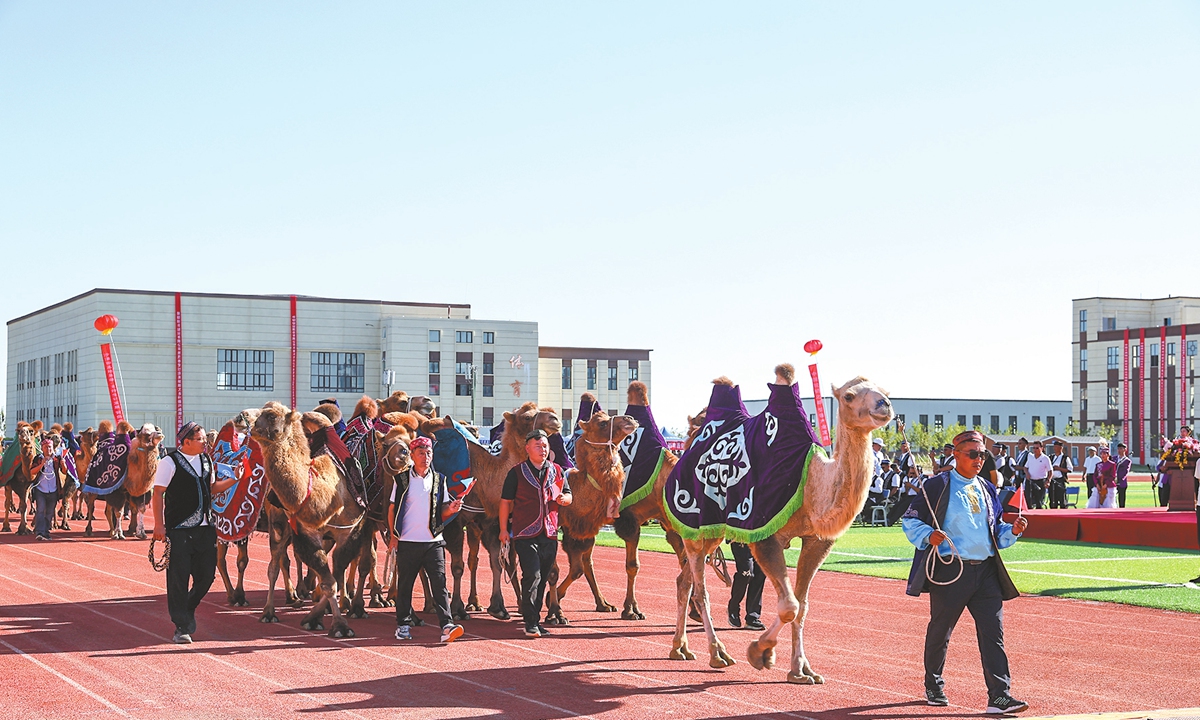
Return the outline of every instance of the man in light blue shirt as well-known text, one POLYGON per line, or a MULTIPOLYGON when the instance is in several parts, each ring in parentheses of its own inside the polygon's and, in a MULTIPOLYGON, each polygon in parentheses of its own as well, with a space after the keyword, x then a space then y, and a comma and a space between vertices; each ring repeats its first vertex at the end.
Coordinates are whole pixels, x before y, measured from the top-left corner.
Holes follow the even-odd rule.
POLYGON ((981 433, 969 430, 953 438, 954 466, 928 479, 902 519, 903 532, 916 549, 908 586, 908 595, 930 594, 931 619, 927 628, 924 657, 926 698, 929 705, 947 706, 942 675, 951 634, 964 609, 970 611, 976 625, 981 658, 989 694, 988 713, 1010 713, 1024 711, 1029 705, 1010 696, 1011 677, 1003 642, 1003 601, 1019 595, 1004 567, 998 551, 1014 544, 1028 524, 1023 516, 1011 524, 1004 522, 996 488, 979 477, 987 453, 981 433), (930 557, 936 548, 937 557, 930 557))

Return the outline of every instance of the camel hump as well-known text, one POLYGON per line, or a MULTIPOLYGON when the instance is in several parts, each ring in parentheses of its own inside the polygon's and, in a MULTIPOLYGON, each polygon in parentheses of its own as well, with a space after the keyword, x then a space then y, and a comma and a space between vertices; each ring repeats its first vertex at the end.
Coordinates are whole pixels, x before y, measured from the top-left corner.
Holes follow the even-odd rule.
POLYGON ((726 376, 723 375, 713 380, 711 384, 731 387, 735 386, 732 380, 726 376))
POLYGON ((371 420, 377 419, 379 413, 378 403, 373 399, 365 395, 356 403, 353 415, 355 417, 364 416, 371 420))
POLYGON ((627 392, 627 404, 632 405, 649 406, 648 392, 648 388, 644 382, 638 380, 630 383, 627 392))
POLYGON ((792 384, 795 380, 795 369, 793 365, 789 363, 783 363, 776 366, 774 370, 775 374, 787 384, 792 384))

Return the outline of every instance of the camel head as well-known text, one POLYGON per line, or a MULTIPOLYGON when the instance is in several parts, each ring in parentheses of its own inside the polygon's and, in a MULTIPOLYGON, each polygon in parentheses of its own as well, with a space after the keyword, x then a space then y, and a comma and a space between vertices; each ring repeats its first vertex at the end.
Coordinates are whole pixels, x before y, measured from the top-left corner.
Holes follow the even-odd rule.
POLYGON ((533 401, 525 403, 518 409, 504 413, 505 427, 505 435, 512 434, 516 436, 516 445, 523 448, 526 435, 534 429, 539 413, 538 405, 533 401))
POLYGON ((849 381, 839 388, 832 388, 833 396, 839 401, 838 420, 839 424, 844 424, 848 427, 868 433, 889 423, 894 417, 893 408, 886 392, 864 377, 859 376, 849 381))
POLYGON ((137 432, 132 444, 133 448, 145 452, 152 452, 156 459, 159 445, 165 436, 158 427, 150 423, 145 423, 137 432))
POLYGON ((351 418, 362 416, 370 420, 374 420, 380 416, 380 411, 379 404, 373 399, 368 396, 364 395, 356 404, 351 418))
POLYGON ((409 447, 410 443, 417 437, 425 423, 434 422, 425 420, 416 414, 408 413, 389 413, 389 421, 395 421, 394 425, 382 439, 380 446, 380 462, 385 471, 394 478, 410 469, 412 465, 409 447))
POLYGON ((685 450, 690 448, 695 439, 705 424, 707 411, 707 407, 702 409, 694 416, 688 416, 688 422, 687 439, 684 446, 685 450))
POLYGON ((560 433, 562 429, 562 423, 556 411, 551 407, 541 407, 538 411, 534 421, 534 428, 543 430, 549 435, 560 433))
POLYGON ((35 457, 38 451, 39 446, 38 441, 38 433, 32 425, 24 423, 19 423, 16 437, 20 450, 21 454, 29 458, 35 457))
POLYGON ((410 408, 410 399, 407 393, 400 391, 395 391, 391 395, 384 399, 377 401, 380 413, 384 415, 394 412, 409 412, 410 408))
POLYGON ((106 419, 101 421, 98 426, 98 431, 99 436, 102 436, 113 433, 114 429, 114 423, 110 420, 106 419))
POLYGON ((248 433, 262 410, 255 408, 249 408, 243 410, 236 416, 232 420, 235 430, 242 433, 248 433))
POLYGON ((135 429, 132 424, 124 420, 120 420, 116 426, 116 433, 119 435, 131 436, 135 434, 135 429))
POLYGON ((436 406, 430 397, 424 396, 415 396, 409 401, 408 408, 408 412, 418 414, 428 418, 434 418, 436 415, 436 406))
POLYGON ((98 441, 98 432, 93 428, 89 426, 87 429, 80 433, 77 439, 80 445, 82 451, 86 452, 89 456, 94 453, 95 447, 98 441))
POLYGON ((268 402, 262 409, 251 427, 251 437, 257 441, 265 447, 277 445, 286 442, 303 442, 305 452, 307 455, 307 441, 303 440, 304 434, 301 422, 302 414, 275 402, 268 402))
POLYGON ((306 437, 311 437, 313 433, 328 427, 332 427, 333 424, 328 416, 318 411, 310 411, 302 414, 301 419, 301 425, 306 437))
MULTIPOLYGON (((588 421, 579 425, 582 432, 581 440, 592 446, 617 446, 627 437, 639 428, 639 423, 630 416, 622 415, 610 417, 607 413, 600 411, 591 416, 588 421)), ((576 443, 577 453, 580 445, 576 443)))

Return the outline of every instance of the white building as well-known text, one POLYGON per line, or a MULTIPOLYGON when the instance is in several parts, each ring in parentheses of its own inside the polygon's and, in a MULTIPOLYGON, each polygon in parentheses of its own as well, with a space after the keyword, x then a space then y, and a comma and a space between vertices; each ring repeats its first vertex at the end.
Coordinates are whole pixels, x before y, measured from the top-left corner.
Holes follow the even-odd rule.
MULTIPOLYGON (((538 323, 473 319, 469 305, 335 299, 298 296, 267 296, 96 289, 8 322, 7 416, 12 427, 16 421, 71 422, 82 428, 113 416, 100 345, 111 340, 119 370, 117 377, 126 419, 135 425, 150 421, 162 428, 171 442, 180 416, 217 429, 237 411, 273 400, 308 410, 327 397, 335 397, 347 414, 363 394, 380 397, 394 390, 433 397, 441 413, 483 425, 493 424, 501 414, 527 400, 559 406, 564 396, 557 389, 551 398, 540 398, 538 323), (119 318, 119 326, 108 339, 95 330, 92 322, 107 313, 119 318)), ((622 408, 629 367, 618 373, 622 408)), ((636 374, 649 381, 648 350, 636 374)), ((587 357, 581 358, 580 385, 587 385, 587 357)), ((558 379, 562 361, 554 359, 553 375, 558 379)), ((594 360, 604 360, 606 350, 596 349, 594 360)), ((600 382, 609 388, 607 366, 600 382)))
MULTIPOLYGON (((1071 417, 1071 401, 1047 400, 939 399, 890 397, 897 420, 910 426, 919 424, 934 432, 956 424, 993 434, 1002 433, 1033 434, 1035 423, 1042 422, 1047 434, 1062 433, 1071 417)), ((831 430, 836 422, 836 403, 829 397, 823 397, 831 430)), ((756 414, 766 407, 766 399, 744 402, 751 413, 756 414)), ((804 406, 815 426, 816 416, 812 398, 803 398, 804 406)))
POLYGON ((603 410, 610 414, 623 412, 627 404, 627 388, 631 382, 639 380, 650 386, 650 349, 587 348, 575 347, 539 347, 539 404, 559 410, 565 427, 570 427, 578 410, 581 397, 584 392, 592 392, 603 410))

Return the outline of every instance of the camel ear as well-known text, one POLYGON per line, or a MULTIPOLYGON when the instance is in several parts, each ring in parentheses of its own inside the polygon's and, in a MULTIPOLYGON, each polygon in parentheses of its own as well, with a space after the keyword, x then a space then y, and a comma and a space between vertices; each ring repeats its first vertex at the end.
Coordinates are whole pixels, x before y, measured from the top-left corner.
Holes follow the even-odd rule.
POLYGON ((513 414, 510 410, 503 413, 503 417, 506 422, 511 422, 513 419, 513 414))
POLYGON ((291 425, 299 422, 302 416, 301 413, 294 410, 290 410, 285 417, 285 423, 291 425))

